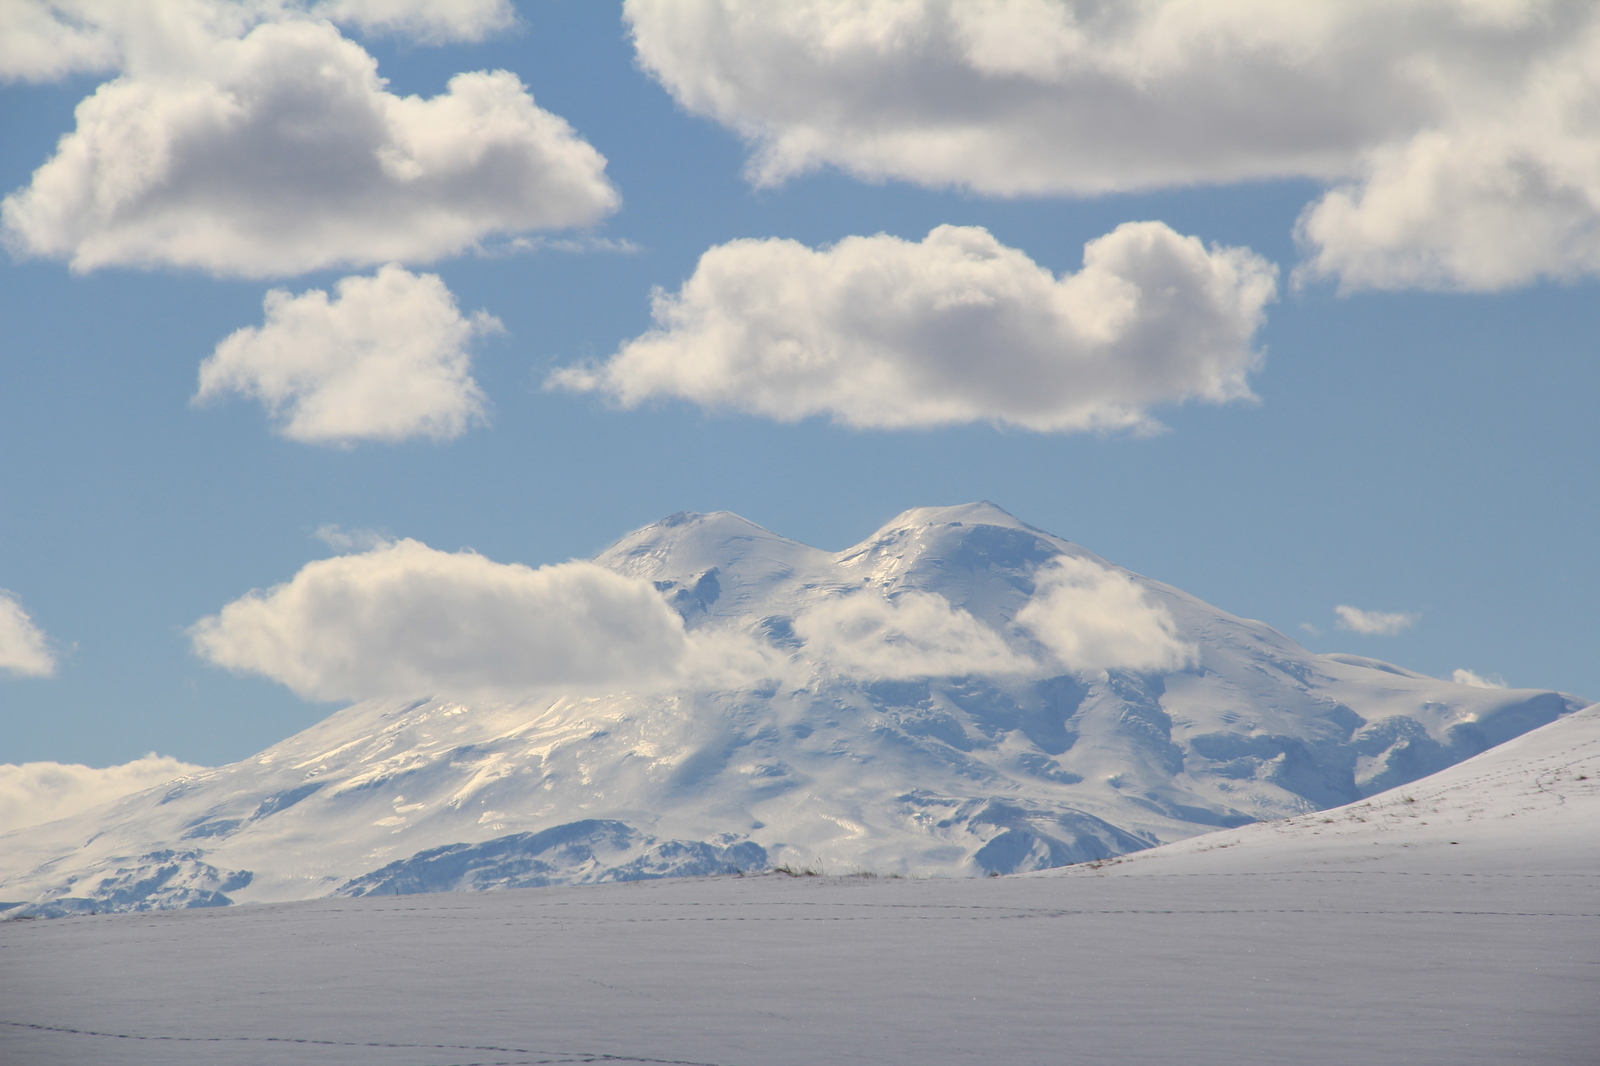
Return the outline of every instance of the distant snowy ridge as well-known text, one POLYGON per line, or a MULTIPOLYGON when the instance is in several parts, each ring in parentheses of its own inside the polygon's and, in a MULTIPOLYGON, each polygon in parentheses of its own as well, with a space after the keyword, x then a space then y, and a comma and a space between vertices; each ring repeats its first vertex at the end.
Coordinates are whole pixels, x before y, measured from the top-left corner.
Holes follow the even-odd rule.
POLYGON ((1115 856, 1211 831, 1345 804, 1442 769, 1585 706, 1563 693, 1457 685, 1356 656, 1315 656, 1268 626, 1229 615, 1173 588, 1131 573, 986 504, 910 510, 858 545, 833 554, 790 541, 728 513, 676 515, 626 536, 594 560, 614 572, 651 583, 683 620, 696 666, 682 677, 622 691, 549 690, 509 703, 432 697, 361 702, 255 756, 59 821, 0 836, 0 896, 12 913, 54 914, 381 893, 582 883, 757 869, 780 863, 919 875, 1014 873, 1115 856))
POLYGON ((1600 732, 1600 705, 1594 705, 1527 733, 1437 773, 1341 807, 1185 840, 1097 865, 1094 873, 1151 875, 1222 871, 1233 874, 1323 870, 1354 866, 1367 870, 1425 870, 1438 874, 1460 872, 1488 876, 1600 876, 1600 732))

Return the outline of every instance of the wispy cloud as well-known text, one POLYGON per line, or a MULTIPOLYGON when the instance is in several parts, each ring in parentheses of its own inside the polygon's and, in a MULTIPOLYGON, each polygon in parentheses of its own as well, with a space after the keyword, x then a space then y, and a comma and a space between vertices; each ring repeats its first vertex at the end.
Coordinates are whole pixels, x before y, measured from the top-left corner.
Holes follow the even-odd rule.
POLYGON ((339 552, 366 551, 393 543, 395 539, 375 530, 365 529, 346 529, 337 524, 326 524, 313 531, 313 537, 339 552))
POLYGON ((1508 687, 1506 682, 1499 674, 1480 675, 1469 669, 1460 668, 1453 671, 1452 679, 1455 683, 1482 688, 1500 689, 1508 687))
POLYGON ((636 254, 642 250, 641 246, 629 239, 588 236, 566 237, 520 236, 499 242, 486 243, 478 249, 479 253, 486 256, 505 255, 546 250, 574 254, 597 253, 636 254))
POLYGON ((355 27, 363 32, 406 37, 427 44, 480 41, 514 24, 517 15, 510 0, 317 0, 308 6, 311 15, 355 27))
POLYGON ((0 588, 0 670, 16 676, 35 677, 51 677, 56 672, 57 662, 44 634, 33 621, 14 594, 0 588))
POLYGON ((1370 611, 1346 605, 1337 605, 1334 610, 1339 628, 1363 635, 1395 635, 1414 625, 1421 617, 1419 613, 1370 611))

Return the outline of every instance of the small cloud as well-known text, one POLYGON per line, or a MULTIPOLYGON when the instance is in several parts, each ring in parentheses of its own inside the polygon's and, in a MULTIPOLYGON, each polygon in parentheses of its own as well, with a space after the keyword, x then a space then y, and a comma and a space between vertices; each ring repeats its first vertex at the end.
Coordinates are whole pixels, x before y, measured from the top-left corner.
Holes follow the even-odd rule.
POLYGON ((1308 634, 1314 637, 1322 636, 1322 632, 1319 628, 1308 622, 1303 622, 1298 624, 1299 628, 1308 634))
POLYGON ((37 762, 21 764, 0 764, 0 833, 57 820, 206 768, 152 753, 124 764, 103 768, 53 762, 37 762))
POLYGON ((325 524, 314 531, 313 536, 335 550, 344 553, 356 551, 367 551, 391 544, 393 539, 373 530, 365 529, 346 530, 336 524, 325 524))
POLYGON ((387 34, 409 38, 425 44, 441 44, 455 42, 478 42, 516 23, 516 13, 510 0, 323 0, 310 6, 309 14, 342 24, 353 26, 366 33, 387 34))
POLYGON ((483 246, 479 250, 480 254, 490 256, 547 250, 577 254, 588 253, 602 253, 635 254, 641 251, 641 246, 626 238, 582 237, 571 238, 527 237, 523 236, 483 246))
POLYGON ((263 326, 242 328, 224 339, 201 367, 196 403, 233 393, 259 399, 276 421, 279 434, 308 444, 347 445, 360 440, 398 441, 414 437, 451 440, 485 419, 485 398, 470 371, 469 343, 476 337, 504 330, 499 320, 483 311, 463 317, 453 294, 436 274, 415 274, 391 263, 370 276, 349 276, 336 283, 334 297, 317 288, 298 295, 279 289, 266 294, 263 326))
POLYGON ((1415 624, 1421 616, 1417 613, 1368 611, 1346 605, 1338 605, 1333 610, 1338 619, 1338 628, 1364 635, 1395 635, 1415 624))
POLYGON ((1456 683, 1480 688, 1501 689, 1508 687, 1505 681, 1499 674, 1481 675, 1465 668, 1454 670, 1451 679, 1456 683))
POLYGON ((0 588, 0 671, 23 677, 49 677, 55 675, 57 663, 44 634, 35 624, 12 593, 0 588))

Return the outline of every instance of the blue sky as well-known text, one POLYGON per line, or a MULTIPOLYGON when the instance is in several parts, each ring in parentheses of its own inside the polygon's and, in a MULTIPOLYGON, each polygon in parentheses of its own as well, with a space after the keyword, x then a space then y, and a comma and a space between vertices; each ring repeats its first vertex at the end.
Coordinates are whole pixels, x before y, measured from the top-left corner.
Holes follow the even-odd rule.
MULTIPOLYGON (((465 313, 485 309, 505 327, 468 345, 488 420, 452 439, 360 440, 338 447, 284 438, 255 400, 240 396, 194 406, 199 367, 234 330, 261 325, 266 291, 325 289, 374 265, 227 277, 179 264, 107 265, 83 272, 12 241, 0 289, 5 387, 0 393, 0 581, 50 644, 54 675, 0 674, 0 761, 124 762, 152 750, 206 765, 239 759, 325 716, 337 703, 309 701, 264 676, 235 675, 195 655, 187 629, 253 589, 277 585, 334 550, 315 534, 330 525, 535 566, 591 556, 621 534, 678 510, 732 510, 783 535, 836 551, 909 507, 985 499, 1125 566, 1277 627, 1315 650, 1367 654, 1441 677, 1463 668, 1519 685, 1600 696, 1595 640, 1596 328, 1600 314, 1582 219, 1571 223, 1576 253, 1507 281, 1401 281, 1340 295, 1336 276, 1289 282, 1310 247, 1294 238, 1297 217, 1340 178, 1303 172, 1223 181, 1204 174, 1146 189, 985 191, 851 164, 847 151, 773 185, 746 177, 751 148, 729 125, 690 110, 638 64, 619 5, 550 0, 518 5, 516 23, 477 42, 430 45, 346 21, 341 32, 372 54, 391 94, 435 97, 458 72, 507 69, 602 156, 622 206, 596 224, 522 229, 545 244, 507 250, 503 233, 457 254, 404 259, 409 271, 439 275, 465 313), (738 239, 790 238, 812 248, 881 233, 918 243, 937 225, 977 226, 1059 276, 1079 270, 1086 242, 1147 219, 1210 245, 1247 248, 1279 268, 1277 296, 1249 343, 1266 357, 1247 380, 1260 402, 1159 404, 1149 411, 1166 432, 1047 432, 986 420, 906 428, 857 428, 817 415, 790 422, 665 396, 626 410, 594 394, 545 389, 553 369, 607 358, 651 327, 651 290, 678 291, 708 248, 738 239), (1336 605, 1417 616, 1389 636, 1336 628, 1336 605)), ((22 191, 74 126, 74 107, 118 70, 112 67, 0 84, 0 185, 22 191)), ((1510 72, 1523 57, 1484 53, 1510 72)))

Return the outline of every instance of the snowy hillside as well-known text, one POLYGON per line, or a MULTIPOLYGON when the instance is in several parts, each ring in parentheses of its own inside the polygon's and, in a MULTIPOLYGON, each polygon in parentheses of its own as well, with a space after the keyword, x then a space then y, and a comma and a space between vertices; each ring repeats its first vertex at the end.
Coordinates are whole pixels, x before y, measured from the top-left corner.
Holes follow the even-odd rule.
POLYGON ((1168 586, 1134 575, 986 504, 909 510, 862 543, 835 555, 786 540, 730 514, 677 515, 625 537, 595 560, 620 575, 652 583, 684 619, 689 663, 677 676, 621 691, 550 690, 511 702, 460 701, 445 693, 357 704, 248 760, 195 775, 72 818, 0 836, 0 897, 18 913, 50 914, 649 878, 792 866, 914 874, 1011 873, 1118 855, 1228 827, 1341 805, 1439 770, 1583 706, 1562 693, 1460 686, 1354 656, 1314 656, 1266 625, 1233 617, 1168 586))
POLYGON ((1600 704, 1532 731, 1439 773, 1343 807, 1191 839, 1111 861, 1094 869, 1109 874, 1186 874, 1212 870, 1233 873, 1315 869, 1377 871, 1425 866, 1436 874, 1451 871, 1486 877, 1578 877, 1590 879, 1592 899, 1600 899, 1600 704))
POLYGON ((1596 1060, 1600 890, 1600 706, 1573 714, 1428 779, 1334 812, 1215 833, 1119 860, 1015 877, 913 879, 726 877, 484 893, 324 900, 243 908, 0 924, 0 1058, 10 1066, 211 1066, 220 1062, 291 1066, 412 1066, 595 1061, 750 1066, 1115 1063, 1119 1066, 1399 1066, 1591 1066, 1596 1060))

